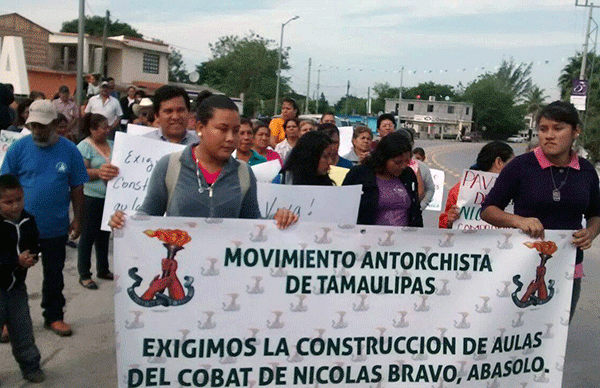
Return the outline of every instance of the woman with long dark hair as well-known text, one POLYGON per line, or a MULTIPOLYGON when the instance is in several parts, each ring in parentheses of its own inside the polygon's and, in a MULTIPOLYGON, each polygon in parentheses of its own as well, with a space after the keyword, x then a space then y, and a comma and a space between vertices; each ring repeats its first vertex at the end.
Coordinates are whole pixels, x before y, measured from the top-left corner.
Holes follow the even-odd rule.
MULTIPOLYGON (((475 165, 470 169, 495 173, 500 173, 504 167, 514 156, 514 151, 508 144, 502 141, 493 141, 483 146, 477 157, 475 165)), ((449 190, 444 212, 439 215, 439 228, 452 228, 453 223, 459 218, 460 208, 456 205, 459 193, 460 181, 449 190)))
POLYGON ((412 169, 408 167, 412 156, 411 142, 402 132, 394 132, 382 138, 373 152, 362 164, 354 167, 349 171, 342 185, 362 184, 363 190, 360 203, 357 223, 369 225, 413 226, 423 227, 423 220, 419 202, 417 177, 412 169))
POLYGON ((330 166, 334 160, 335 152, 331 139, 325 133, 312 131, 303 135, 292 150, 286 163, 274 183, 279 183, 295 185, 318 185, 331 186, 335 183, 329 178, 328 173, 330 166))

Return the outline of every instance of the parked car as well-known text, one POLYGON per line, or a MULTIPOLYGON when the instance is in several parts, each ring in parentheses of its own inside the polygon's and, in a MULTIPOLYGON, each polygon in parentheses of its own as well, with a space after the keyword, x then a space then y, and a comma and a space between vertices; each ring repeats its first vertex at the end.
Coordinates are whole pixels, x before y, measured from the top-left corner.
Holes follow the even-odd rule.
POLYGON ((524 142, 524 138, 522 136, 518 135, 514 135, 509 137, 508 136, 507 142, 517 143, 521 143, 524 142))
POLYGON ((461 137, 461 141, 466 142, 477 142, 482 140, 482 137, 480 132, 467 132, 461 137))

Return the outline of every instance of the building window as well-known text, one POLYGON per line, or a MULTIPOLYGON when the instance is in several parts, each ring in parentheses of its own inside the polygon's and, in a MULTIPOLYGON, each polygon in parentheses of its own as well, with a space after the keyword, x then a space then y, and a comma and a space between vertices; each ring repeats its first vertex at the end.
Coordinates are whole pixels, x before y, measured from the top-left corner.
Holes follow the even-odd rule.
POLYGON ((448 106, 447 113, 450 114, 454 114, 455 112, 455 107, 453 106, 448 106))
POLYGON ((469 107, 466 107, 465 110, 465 114, 468 115, 469 115, 469 107))
POLYGON ((409 103, 407 107, 407 110, 410 111, 414 111, 414 105, 413 103, 409 103))
POLYGON ((143 56, 143 69, 142 69, 144 73, 157 74, 159 74, 159 68, 160 56, 157 54, 148 53, 144 53, 143 56))
POLYGON ((430 105, 432 104, 428 105, 427 106, 427 112, 433 112, 434 110, 434 105, 430 105))

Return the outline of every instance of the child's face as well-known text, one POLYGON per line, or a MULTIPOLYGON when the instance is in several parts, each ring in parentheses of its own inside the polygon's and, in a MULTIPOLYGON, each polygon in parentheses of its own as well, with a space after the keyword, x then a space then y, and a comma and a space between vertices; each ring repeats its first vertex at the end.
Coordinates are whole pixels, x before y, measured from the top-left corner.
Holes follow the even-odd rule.
POLYGON ((24 207, 24 201, 23 190, 19 188, 13 189, 8 189, 3 192, 0 196, 0 214, 7 219, 14 221, 17 221, 20 217, 24 207))

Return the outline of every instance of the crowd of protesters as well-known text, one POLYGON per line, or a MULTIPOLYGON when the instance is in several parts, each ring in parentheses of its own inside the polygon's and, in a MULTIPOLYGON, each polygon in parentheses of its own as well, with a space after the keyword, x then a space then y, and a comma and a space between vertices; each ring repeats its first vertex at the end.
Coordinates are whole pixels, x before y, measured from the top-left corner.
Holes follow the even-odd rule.
MULTIPOLYGON (((42 303, 45 327, 61 336, 72 335, 72 329, 64 320, 63 272, 68 240, 79 237, 78 254, 79 284, 90 291, 99 287, 92 277, 92 249, 96 252, 96 275, 99 280, 113 280, 108 258, 109 233, 100 229, 107 181, 119 175, 119 169, 111 163, 114 134, 130 123, 155 128, 143 136, 157 140, 185 145, 185 149, 161 158, 153 169, 146 195, 139 211, 149 215, 260 219, 256 179, 250 166, 277 160, 281 168, 273 184, 336 186, 329 173, 332 166, 347 170, 342 185, 362 185, 357 224, 423 227, 423 211, 433 197, 434 187, 423 149, 414 147, 414 140, 410 132, 398 128, 393 114, 384 114, 377 119, 377 136, 366 126, 354 127, 350 152, 340 157, 340 133, 333 113, 325 113, 318 123, 298 119, 298 107, 293 99, 283 99, 280 116, 267 123, 242 117, 235 103, 226 96, 203 92, 192 102, 184 88, 168 85, 159 87, 150 98, 133 86, 129 86, 121 98, 112 79, 89 75, 86 90, 86 103, 81 109, 76 106, 67 86, 61 86, 53 100, 34 92, 16 105, 9 87, 0 84, 0 129, 32 132, 12 144, 2 165, 0 180, 0 216, 4 219, 0 288, 0 324, 4 327, 2 339, 11 342, 25 379, 36 383, 45 379, 39 364, 39 352, 34 343, 24 281, 26 271, 41 256, 43 270, 42 303), (15 316, 26 324, 16 325, 15 316), (26 241, 14 236, 27 236, 26 241)), ((573 105, 557 101, 543 109, 538 118, 540 145, 532 151, 514 158, 512 147, 500 141, 491 142, 482 148, 472 168, 501 174, 483 205, 482 218, 496 226, 517 228, 531 236, 543 238, 544 229, 574 229, 573 244, 578 248, 572 314, 579 294, 583 254, 600 232, 600 199, 598 178, 593 167, 573 151, 573 144, 579 133, 579 119, 573 105), (515 205, 514 215, 503 210, 511 200, 515 205), (582 216, 588 220, 584 229, 581 222, 582 216)), ((459 216, 458 185, 450 190, 445 210, 440 217, 439 228, 449 228, 459 216)), ((274 217, 278 227, 284 229, 298 221, 298 215, 287 209, 278 209, 274 217)), ((127 219, 122 212, 115 212, 108 224, 113 228, 122 228, 127 219)))

